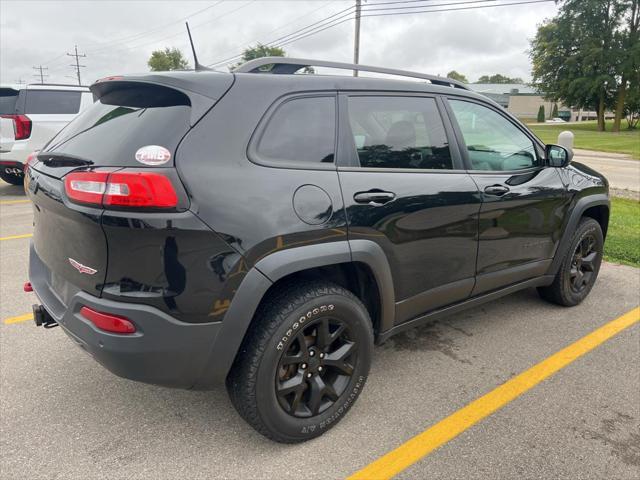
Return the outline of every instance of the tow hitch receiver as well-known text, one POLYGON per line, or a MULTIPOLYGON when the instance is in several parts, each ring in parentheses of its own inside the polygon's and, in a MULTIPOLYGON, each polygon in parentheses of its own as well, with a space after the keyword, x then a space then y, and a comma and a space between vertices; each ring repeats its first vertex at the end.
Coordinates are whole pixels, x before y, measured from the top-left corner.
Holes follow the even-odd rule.
POLYGON ((32 308, 33 308, 33 316, 36 326, 42 326, 45 328, 52 328, 58 326, 58 324, 45 309, 42 305, 34 304, 32 308))

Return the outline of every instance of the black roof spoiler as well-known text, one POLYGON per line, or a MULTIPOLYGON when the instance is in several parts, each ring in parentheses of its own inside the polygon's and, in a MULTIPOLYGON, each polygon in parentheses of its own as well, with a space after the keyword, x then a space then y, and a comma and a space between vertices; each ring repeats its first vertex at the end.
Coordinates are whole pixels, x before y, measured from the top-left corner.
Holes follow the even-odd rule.
POLYGON ((232 73, 258 73, 281 74, 292 74, 303 68, 310 67, 324 67, 347 70, 365 71, 405 77, 417 78, 429 81, 431 84, 469 90, 469 88, 461 82, 449 78, 409 71, 365 65, 319 60, 283 57, 263 57, 246 62, 234 69, 232 73), (263 68, 267 66, 272 66, 269 70, 263 68))

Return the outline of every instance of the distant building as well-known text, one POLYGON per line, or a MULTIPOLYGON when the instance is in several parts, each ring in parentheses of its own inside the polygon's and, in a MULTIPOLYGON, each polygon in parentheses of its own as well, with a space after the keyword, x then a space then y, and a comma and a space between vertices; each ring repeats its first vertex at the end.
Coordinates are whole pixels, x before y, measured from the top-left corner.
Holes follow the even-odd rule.
MULTIPOLYGON (((524 84, 468 84, 467 86, 477 93, 487 96, 505 108, 515 116, 523 120, 536 120, 540 105, 544 106, 546 118, 550 120, 553 108, 555 102, 547 101, 534 87, 524 84)), ((558 102, 558 117, 568 121, 580 121, 593 120, 597 119, 596 112, 573 109, 558 102)), ((605 116, 608 118, 613 117, 613 113, 607 112, 605 116)))

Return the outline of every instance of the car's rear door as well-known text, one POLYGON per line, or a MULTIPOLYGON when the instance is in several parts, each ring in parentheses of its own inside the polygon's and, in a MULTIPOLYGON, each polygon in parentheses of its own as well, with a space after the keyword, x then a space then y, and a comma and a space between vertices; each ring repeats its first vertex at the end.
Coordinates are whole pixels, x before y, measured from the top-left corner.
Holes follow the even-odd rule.
POLYGON ((548 268, 560 238, 562 224, 569 202, 568 193, 556 169, 545 166, 542 146, 520 125, 503 112, 501 108, 479 100, 450 96, 447 101, 447 108, 461 145, 460 149, 469 172, 481 192, 482 202, 479 223, 479 240, 476 285, 472 294, 479 294, 544 274, 548 268))
POLYGON ((346 207, 350 240, 362 239, 376 242, 386 254, 394 281, 396 304, 396 323, 407 321, 423 313, 468 297, 474 285, 477 243, 477 217, 480 201, 475 183, 464 169, 448 121, 443 118, 441 100, 434 96, 400 93, 396 94, 363 92, 340 94, 340 121, 341 129, 339 175, 346 207))

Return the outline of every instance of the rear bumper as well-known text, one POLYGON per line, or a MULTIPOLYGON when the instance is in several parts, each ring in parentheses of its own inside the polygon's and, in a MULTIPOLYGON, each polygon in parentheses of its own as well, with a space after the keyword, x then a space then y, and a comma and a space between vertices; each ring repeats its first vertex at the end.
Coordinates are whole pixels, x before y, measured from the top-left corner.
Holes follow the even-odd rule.
POLYGON ((33 147, 30 147, 28 140, 20 140, 13 143, 9 151, 4 150, 0 148, 0 158, 0 163, 5 162, 12 162, 24 165, 29 155, 34 149, 33 147))
POLYGON ((160 385, 189 389, 195 385, 211 358, 212 347, 221 329, 221 323, 192 324, 178 321, 157 309, 146 305, 123 303, 99 298, 65 285, 62 291, 53 291, 51 279, 51 272, 38 256, 32 244, 30 250, 30 261, 29 276, 34 291, 46 310, 75 343, 91 355, 101 364, 116 375, 133 380, 160 385), (84 306, 97 310, 127 317, 136 325, 137 332, 127 335, 113 334, 100 330, 78 312, 84 306))
POLYGON ((20 176, 24 174, 24 164, 16 161, 10 160, 0 160, 0 171, 6 172, 8 174, 16 175, 20 176))

